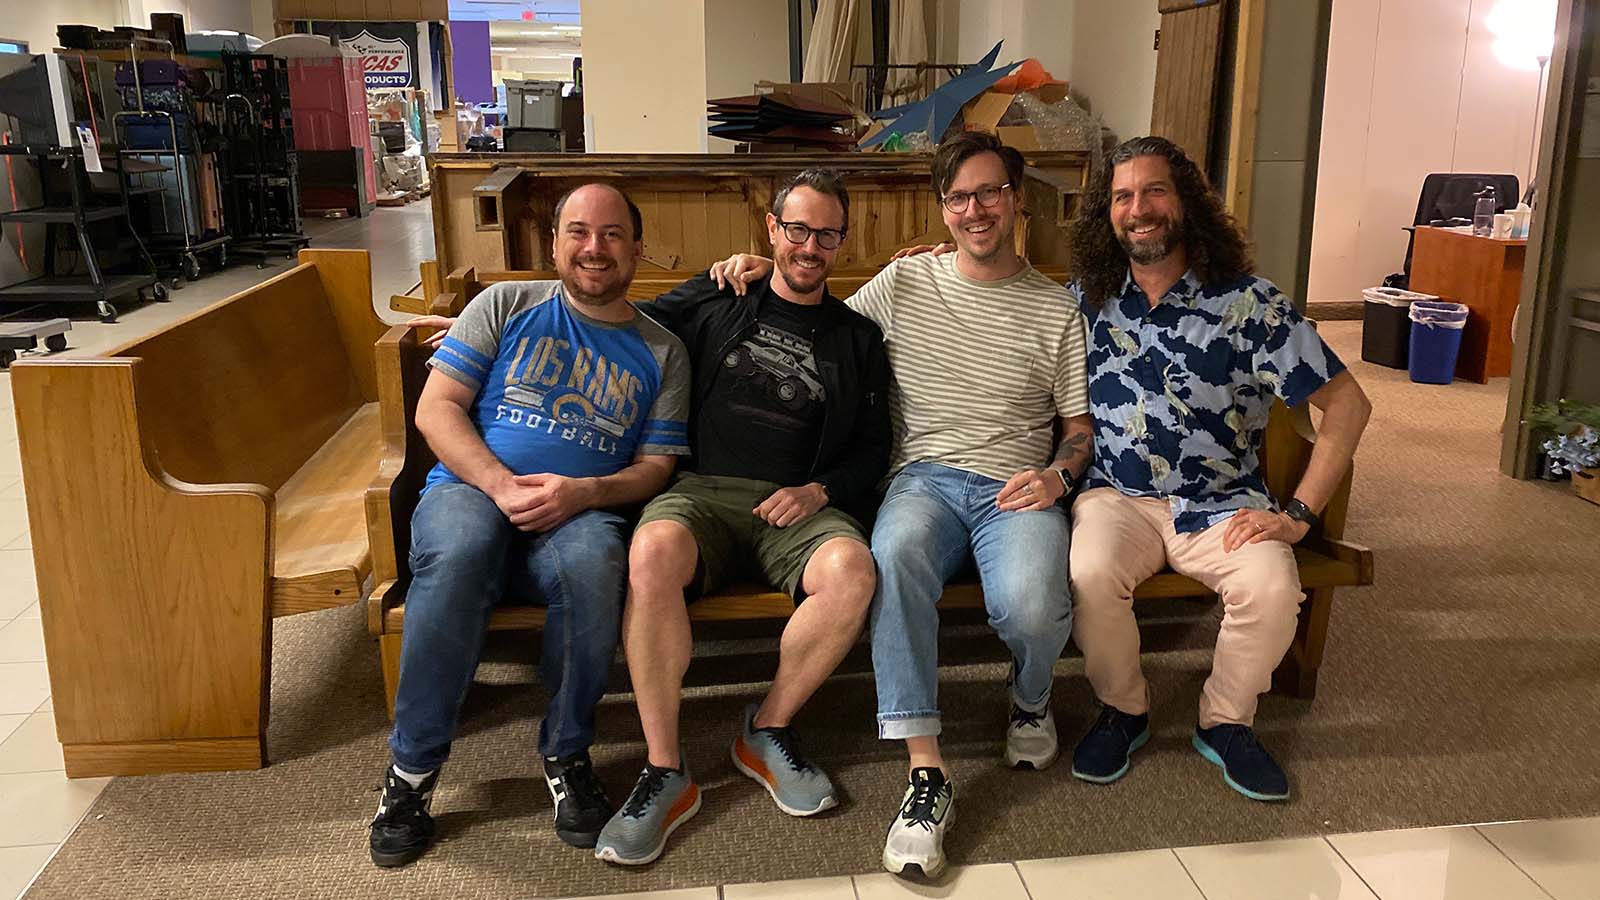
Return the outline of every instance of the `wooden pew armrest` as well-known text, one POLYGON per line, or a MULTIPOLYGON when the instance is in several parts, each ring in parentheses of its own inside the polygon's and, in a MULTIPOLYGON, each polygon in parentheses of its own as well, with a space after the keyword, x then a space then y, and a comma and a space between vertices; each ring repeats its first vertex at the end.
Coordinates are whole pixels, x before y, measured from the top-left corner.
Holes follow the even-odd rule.
POLYGON ((1356 569, 1359 586, 1374 584, 1375 576, 1374 552, 1364 546, 1340 539, 1309 535, 1298 546, 1352 566, 1356 569))
POLYGON ((391 326, 376 342, 374 350, 379 401, 380 428, 382 447, 377 471, 365 491, 364 500, 374 588, 367 598, 369 631, 381 635, 386 611, 402 601, 410 576, 405 557, 410 544, 409 523, 423 483, 434 462, 431 452, 414 426, 415 405, 428 372, 424 364, 430 352, 422 343, 419 330, 404 324, 391 326))

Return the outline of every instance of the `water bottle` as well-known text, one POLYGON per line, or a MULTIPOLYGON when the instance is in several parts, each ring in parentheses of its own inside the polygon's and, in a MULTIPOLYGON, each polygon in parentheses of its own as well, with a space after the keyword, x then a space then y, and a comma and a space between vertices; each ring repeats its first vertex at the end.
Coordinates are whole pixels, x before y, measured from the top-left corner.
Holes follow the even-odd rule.
POLYGON ((1477 197, 1475 205, 1473 224, 1473 235, 1481 237, 1491 237, 1493 230, 1493 221, 1496 210, 1496 199, 1493 186, 1488 186, 1477 197))

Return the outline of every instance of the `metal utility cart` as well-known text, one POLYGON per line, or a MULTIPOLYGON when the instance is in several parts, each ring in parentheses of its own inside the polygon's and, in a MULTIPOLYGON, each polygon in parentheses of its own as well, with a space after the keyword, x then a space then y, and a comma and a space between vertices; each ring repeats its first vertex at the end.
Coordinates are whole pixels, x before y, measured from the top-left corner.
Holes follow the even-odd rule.
POLYGON ((21 145, 0 145, 0 154, 33 159, 38 168, 43 190, 43 203, 36 207, 0 213, 0 223, 42 224, 46 227, 42 276, 0 288, 0 302, 95 302, 101 322, 115 322, 118 312, 111 300, 132 295, 145 299, 165 300, 168 294, 157 273, 154 261, 133 227, 125 204, 91 205, 82 150, 76 147, 21 145), (101 250, 95 246, 90 226, 103 221, 127 233, 110 249, 114 252, 134 251, 126 264, 108 267, 132 271, 112 272, 100 261, 101 250), (78 255, 88 274, 66 274, 57 271, 58 232, 65 226, 73 229, 78 255), (64 193, 59 188, 61 180, 68 186, 64 193))
POLYGON ((124 109, 114 115, 124 204, 145 224, 147 241, 153 256, 171 260, 172 268, 192 282, 201 276, 200 254, 212 254, 217 269, 226 266, 229 236, 222 227, 207 228, 202 212, 202 182, 208 179, 214 190, 221 191, 216 169, 203 155, 190 89, 179 82, 177 60, 170 42, 163 39, 137 38, 129 43, 132 93, 125 92, 124 109), (141 42, 165 49, 171 85, 149 86, 139 52, 141 42))
POLYGON ((258 268, 264 267, 268 258, 279 255, 292 259, 297 250, 311 243, 302 230, 299 209, 298 172, 289 101, 287 61, 272 55, 222 52, 225 92, 222 110, 226 160, 225 165, 224 214, 232 228, 234 253, 258 258, 258 268))

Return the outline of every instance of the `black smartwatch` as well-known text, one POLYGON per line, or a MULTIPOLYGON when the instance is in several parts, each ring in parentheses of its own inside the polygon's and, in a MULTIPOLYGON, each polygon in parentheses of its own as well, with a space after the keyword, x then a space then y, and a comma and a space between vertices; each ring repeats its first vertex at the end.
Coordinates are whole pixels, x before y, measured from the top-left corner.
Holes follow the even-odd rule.
POLYGON ((1051 470, 1056 472, 1061 479, 1063 486, 1063 497, 1071 493, 1075 480, 1067 472, 1064 467, 1050 467, 1051 470))
POLYGON ((1291 499, 1283 508, 1283 513, 1293 520, 1305 523, 1308 527, 1308 534, 1319 533, 1322 527, 1322 522, 1319 516, 1315 513, 1304 503, 1298 499, 1291 499))

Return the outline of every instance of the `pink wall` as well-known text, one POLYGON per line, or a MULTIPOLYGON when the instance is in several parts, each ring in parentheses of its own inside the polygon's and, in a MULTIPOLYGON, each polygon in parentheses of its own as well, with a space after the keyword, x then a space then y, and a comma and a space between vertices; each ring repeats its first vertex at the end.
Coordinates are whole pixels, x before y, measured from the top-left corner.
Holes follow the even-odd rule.
POLYGON ((1380 284, 1384 276, 1402 268, 1407 236, 1402 227, 1411 224, 1423 178, 1432 171, 1515 173, 1525 188, 1538 73, 1511 69, 1495 58, 1485 21, 1497 0, 1341 0, 1333 5, 1308 297, 1312 301, 1359 299, 1361 289, 1380 284))

